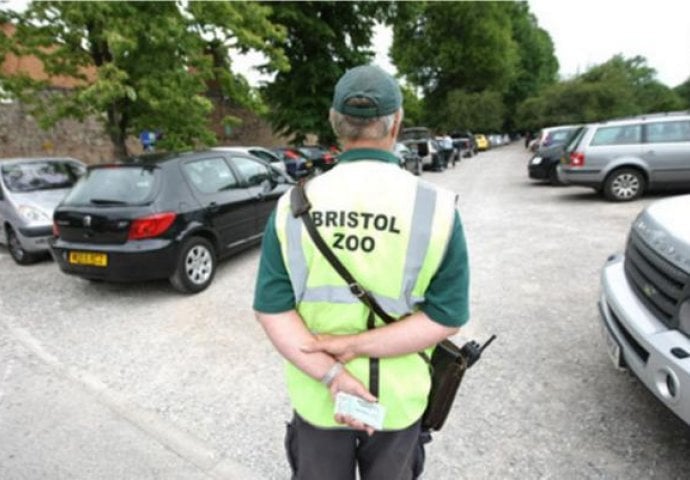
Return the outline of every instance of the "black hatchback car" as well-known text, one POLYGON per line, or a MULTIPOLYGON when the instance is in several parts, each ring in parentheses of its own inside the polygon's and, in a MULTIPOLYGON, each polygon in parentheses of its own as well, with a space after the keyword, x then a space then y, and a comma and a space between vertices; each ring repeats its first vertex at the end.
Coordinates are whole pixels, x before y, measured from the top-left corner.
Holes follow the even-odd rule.
POLYGON ((118 164, 92 166, 55 210, 53 218, 54 237, 51 243, 51 252, 63 272, 94 280, 117 281, 140 281, 168 278, 176 289, 183 292, 196 293, 208 287, 214 276, 218 260, 261 240, 265 224, 280 195, 288 189, 293 181, 261 160, 240 153, 207 151, 192 153, 153 155, 118 164))

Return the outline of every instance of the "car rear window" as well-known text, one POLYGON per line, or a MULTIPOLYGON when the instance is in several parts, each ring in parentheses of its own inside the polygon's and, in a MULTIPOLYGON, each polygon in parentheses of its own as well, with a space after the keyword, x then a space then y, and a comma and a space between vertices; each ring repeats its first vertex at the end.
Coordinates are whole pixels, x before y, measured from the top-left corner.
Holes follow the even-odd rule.
POLYGON ((591 142, 592 147, 593 146, 620 145, 637 144, 641 142, 641 124, 634 124, 632 125, 624 125, 605 127, 599 127, 591 142))
POLYGON ((64 200, 64 204, 71 205, 138 205, 152 200, 161 174, 160 169, 151 167, 133 166, 116 166, 96 168, 92 169, 77 183, 64 200))
POLYGON ((77 181, 84 171, 85 168, 73 162, 47 161, 34 161, 36 162, 18 163, 14 163, 2 166, 1 172, 4 183, 10 191, 17 192, 25 192, 54 189, 71 188, 77 181))

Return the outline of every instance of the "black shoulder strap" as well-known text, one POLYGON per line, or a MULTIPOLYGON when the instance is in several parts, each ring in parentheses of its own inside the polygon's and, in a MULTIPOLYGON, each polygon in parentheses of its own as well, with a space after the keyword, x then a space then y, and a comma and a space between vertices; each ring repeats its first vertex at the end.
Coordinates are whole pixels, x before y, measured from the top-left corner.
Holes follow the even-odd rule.
MULTIPOLYGON (((327 245, 318 231, 309 213, 311 205, 306 195, 304 187, 304 183, 300 182, 291 190, 291 210, 294 217, 301 218, 312 240, 318 249, 340 276, 344 279, 353 295, 354 295, 387 324, 394 323, 396 320, 383 309, 374 297, 359 284, 327 245)), ((430 360, 426 352, 417 352, 427 364, 430 364, 430 360)))

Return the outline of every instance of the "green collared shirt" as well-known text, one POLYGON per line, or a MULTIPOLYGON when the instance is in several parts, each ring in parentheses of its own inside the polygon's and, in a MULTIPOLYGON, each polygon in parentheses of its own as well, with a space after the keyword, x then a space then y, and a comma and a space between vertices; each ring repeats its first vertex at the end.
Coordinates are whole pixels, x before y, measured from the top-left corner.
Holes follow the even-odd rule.
MULTIPOLYGON (((456 327, 465 324, 469 318, 469 265, 466 241, 458 212, 456 210, 451 237, 442 262, 425 293, 425 300, 419 305, 421 310, 433 320, 446 326, 456 327)), ((253 309, 265 313, 280 313, 295 309, 296 303, 289 276, 283 259, 275 226, 275 210, 268 220, 264 233, 261 256, 256 283, 253 309)), ((372 149, 353 149, 339 155, 339 162, 347 162, 363 160, 373 160, 398 164, 399 160, 392 152, 372 149)))

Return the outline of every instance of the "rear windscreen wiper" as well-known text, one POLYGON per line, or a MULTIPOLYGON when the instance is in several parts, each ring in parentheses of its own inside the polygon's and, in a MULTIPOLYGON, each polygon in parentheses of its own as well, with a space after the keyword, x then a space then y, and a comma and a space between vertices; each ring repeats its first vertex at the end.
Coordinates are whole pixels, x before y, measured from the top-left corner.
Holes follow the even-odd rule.
POLYGON ((119 200, 113 199, 108 199, 92 198, 94 199, 90 199, 90 203, 100 205, 127 205, 127 202, 119 200))

